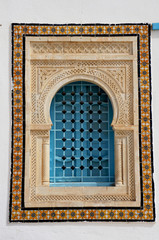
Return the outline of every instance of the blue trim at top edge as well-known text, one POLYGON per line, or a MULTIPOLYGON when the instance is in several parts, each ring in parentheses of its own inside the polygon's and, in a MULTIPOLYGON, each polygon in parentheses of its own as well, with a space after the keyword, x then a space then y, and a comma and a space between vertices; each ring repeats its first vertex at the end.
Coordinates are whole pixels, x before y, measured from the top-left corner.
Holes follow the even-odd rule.
POLYGON ((159 30, 159 23, 152 23, 152 30, 159 30))

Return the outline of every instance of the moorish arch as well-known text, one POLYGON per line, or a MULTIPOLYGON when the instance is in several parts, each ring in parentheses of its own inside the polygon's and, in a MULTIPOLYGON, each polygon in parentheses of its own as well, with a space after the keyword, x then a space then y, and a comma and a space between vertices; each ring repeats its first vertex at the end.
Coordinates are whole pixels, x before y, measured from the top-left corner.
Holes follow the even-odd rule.
MULTIPOLYGON (((48 125, 49 124, 51 123, 50 116, 50 108, 51 102, 56 93, 64 86, 70 83, 80 81, 87 81, 91 83, 93 83, 102 88, 106 93, 108 95, 113 107, 113 118, 112 125, 117 124, 118 122, 119 115, 122 99, 121 95, 117 98, 113 90, 106 80, 105 82, 99 78, 95 77, 91 75, 86 74, 80 75, 76 74, 78 75, 73 75, 69 76, 66 78, 62 79, 58 82, 54 84, 52 84, 52 88, 50 88, 50 83, 48 87, 46 84, 45 89, 47 90, 44 90, 41 96, 41 101, 44 101, 43 108, 44 109, 40 112, 44 112, 45 117, 45 121, 48 125), (46 93, 47 91, 47 95, 46 93), (45 95, 45 99, 44 97, 45 95)), ((53 80, 50 82, 54 82, 54 78, 53 80)))
POLYGON ((46 136, 43 146, 43 151, 45 154, 44 158, 45 160, 43 171, 43 176, 44 184, 46 183, 48 185, 50 181, 49 178, 50 174, 49 169, 49 155, 50 155, 49 151, 50 147, 49 132, 51 128, 52 122, 50 118, 50 108, 51 102, 54 97, 59 90, 64 86, 70 83, 76 82, 79 81, 88 81, 88 82, 96 84, 98 86, 103 89, 103 90, 108 96, 111 102, 113 109, 113 119, 111 124, 114 130, 115 140, 115 150, 116 154, 115 159, 115 179, 116 185, 121 185, 122 183, 121 161, 120 157, 121 155, 120 151, 121 147, 121 143, 120 138, 117 138, 115 131, 115 127, 118 123, 119 116, 120 110, 123 106, 121 103, 122 103, 122 97, 119 93, 118 87, 119 88, 114 79, 110 78, 106 73, 102 73, 103 79, 100 79, 98 75, 102 74, 96 70, 91 70, 91 74, 86 73, 86 70, 84 69, 82 74, 77 74, 71 75, 69 71, 69 76, 62 78, 58 75, 66 76, 67 72, 62 74, 58 74, 53 77, 52 76, 48 79, 44 89, 39 100, 39 104, 41 100, 42 103, 44 103, 40 105, 40 107, 44 108, 40 110, 40 113, 44 113, 46 126, 48 126, 48 142, 46 136), (114 81, 114 84, 111 82, 114 81), (117 96, 116 93, 117 93, 119 94, 117 96), (58 81, 55 80, 58 79, 58 81))

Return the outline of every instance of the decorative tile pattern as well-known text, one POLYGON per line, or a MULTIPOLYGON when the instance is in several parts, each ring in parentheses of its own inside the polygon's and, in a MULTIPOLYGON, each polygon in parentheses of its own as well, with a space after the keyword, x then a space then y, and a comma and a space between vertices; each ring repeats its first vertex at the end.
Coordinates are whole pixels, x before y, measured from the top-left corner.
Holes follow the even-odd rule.
POLYGON ((153 174, 153 157, 152 142, 151 89, 150 35, 150 25, 146 24, 127 24, 105 25, 100 24, 72 25, 74 24, 66 25, 30 24, 12 24, 12 82, 14 87, 12 91, 12 147, 11 179, 10 190, 9 222, 30 222, 77 221, 155 221, 154 197, 153 174), (47 35, 54 36, 125 36, 138 36, 138 53, 139 105, 140 109, 139 118, 140 130, 139 134, 140 138, 140 156, 141 178, 141 206, 138 208, 109 208, 82 208, 72 208, 62 209, 54 208, 41 209, 37 208, 31 209, 24 207, 24 171, 25 161, 24 157, 25 149, 25 116, 24 112, 25 108, 25 87, 24 83, 25 73, 25 37, 28 36, 43 36, 47 35))

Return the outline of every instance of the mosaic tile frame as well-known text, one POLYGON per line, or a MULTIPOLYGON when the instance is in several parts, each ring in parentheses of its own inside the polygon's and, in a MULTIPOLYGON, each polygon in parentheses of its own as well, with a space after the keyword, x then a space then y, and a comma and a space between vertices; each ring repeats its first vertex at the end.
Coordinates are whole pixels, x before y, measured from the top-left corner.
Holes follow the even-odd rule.
POLYGON ((151 102, 151 70, 150 47, 151 26, 148 24, 90 24, 85 24, 81 25, 77 24, 60 25, 42 24, 12 24, 12 83, 14 87, 12 91, 12 142, 11 165, 10 197, 9 214, 9 222, 39 222, 84 221, 144 221, 148 222, 155 221, 154 187, 153 178, 153 161, 152 138, 152 125, 151 102), (24 83, 25 75, 25 36, 111 36, 137 36, 138 40, 138 70, 139 92, 139 140, 141 187, 141 207, 131 208, 118 207, 88 208, 24 208, 24 171, 25 161, 24 157, 25 149, 25 87, 24 83))

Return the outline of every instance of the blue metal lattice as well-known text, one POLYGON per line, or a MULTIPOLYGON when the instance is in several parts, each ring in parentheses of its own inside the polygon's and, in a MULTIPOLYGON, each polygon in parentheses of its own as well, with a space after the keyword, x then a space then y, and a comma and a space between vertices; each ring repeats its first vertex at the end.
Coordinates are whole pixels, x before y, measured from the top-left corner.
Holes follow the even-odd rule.
POLYGON ((113 112, 111 103, 105 92, 99 87, 91 83, 82 81, 66 85, 58 91, 52 101, 50 111, 51 118, 53 125, 50 132, 50 186, 110 186, 114 185, 114 133, 111 126, 111 122, 113 117, 113 112))

